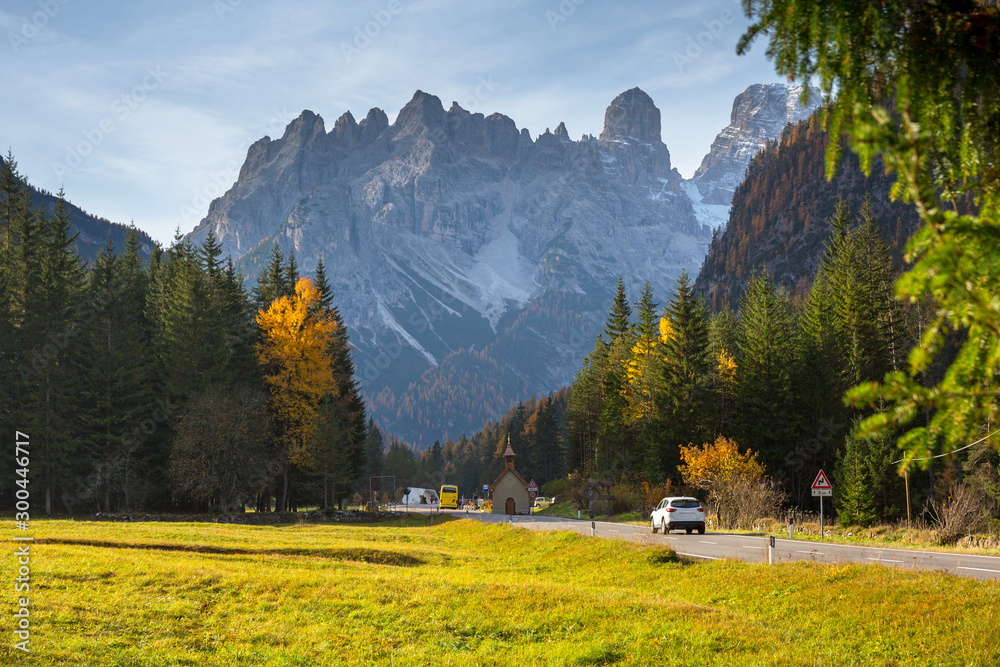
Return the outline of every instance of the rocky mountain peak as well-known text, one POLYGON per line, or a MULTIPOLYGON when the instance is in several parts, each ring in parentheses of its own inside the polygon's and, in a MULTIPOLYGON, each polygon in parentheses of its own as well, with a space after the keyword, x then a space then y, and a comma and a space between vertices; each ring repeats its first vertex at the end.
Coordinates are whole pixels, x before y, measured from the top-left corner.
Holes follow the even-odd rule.
POLYGON ((365 118, 359 124, 360 138, 360 144, 365 147, 389 127, 388 118, 385 112, 379 108, 372 108, 368 112, 365 118))
POLYGON ((304 143, 318 135, 325 136, 325 129, 322 117, 309 110, 304 110, 299 116, 288 124, 282 137, 282 140, 295 143, 304 143))
POLYGON ((619 94, 606 109, 604 129, 600 136, 602 141, 632 141, 642 143, 661 143, 660 112, 648 94, 636 87, 619 94))
POLYGON ((415 129, 421 127, 437 127, 444 122, 446 113, 440 99, 436 96, 417 90, 409 102, 400 110, 394 126, 400 128, 400 133, 404 133, 408 129, 415 129))
POLYGON ((716 212, 724 217, 728 215, 728 207, 737 186, 742 182, 751 158, 769 142, 777 139, 788 124, 797 122, 811 115, 822 102, 820 90, 811 87, 806 105, 800 104, 803 88, 800 84, 752 84, 736 97, 732 107, 730 124, 717 135, 710 150, 688 184, 688 193, 694 199, 707 205, 727 208, 716 212))

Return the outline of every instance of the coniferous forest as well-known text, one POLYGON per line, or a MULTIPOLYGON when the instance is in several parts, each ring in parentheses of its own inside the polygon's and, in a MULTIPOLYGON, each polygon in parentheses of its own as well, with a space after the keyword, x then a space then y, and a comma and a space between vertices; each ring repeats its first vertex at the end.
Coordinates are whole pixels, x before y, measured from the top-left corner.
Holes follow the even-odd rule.
MULTIPOLYGON (((379 463, 382 436, 368 419, 354 376, 348 336, 321 264, 315 268, 315 281, 302 279, 294 256, 286 258, 275 248, 251 293, 212 237, 198 248, 178 236, 169 248, 155 247, 148 260, 142 257, 139 232, 132 228, 120 253, 110 239, 92 262, 79 256, 62 192, 51 214, 31 206, 31 194, 11 155, 0 166, 0 408, 3 422, 31 435, 33 493, 44 500, 45 512, 185 511, 230 510, 250 505, 262 511, 340 505, 360 488, 360 480, 379 463)), ((14 470, 3 467, 4 500, 13 498, 14 470)))
MULTIPOLYGON (((621 279, 603 331, 570 387, 557 395, 559 445, 552 439, 536 439, 538 418, 524 419, 544 402, 517 405, 497 424, 489 424, 473 438, 437 445, 423 457, 422 465, 475 492, 475 477, 488 482, 498 469, 508 436, 528 453, 517 465, 551 492, 569 493, 581 505, 580 484, 589 477, 616 482, 619 510, 641 510, 659 498, 650 489, 712 492, 694 481, 692 457, 717 450, 717 442, 731 443, 763 473, 772 512, 794 507, 815 510, 810 486, 821 467, 832 477, 836 512, 846 526, 907 519, 906 485, 899 472, 898 432, 861 435, 858 422, 888 408, 851 407, 843 398, 849 388, 900 370, 927 329, 931 308, 927 301, 901 302, 892 293, 899 269, 868 199, 854 212, 839 202, 829 220, 830 233, 806 294, 794 297, 762 271, 750 275, 735 312, 727 306, 711 313, 683 274, 670 294, 658 297, 648 285, 631 301, 621 279), (554 460, 555 445, 561 450, 558 466, 540 465, 539 457, 554 460)), ((974 497, 971 505, 998 519, 1000 488, 996 450, 986 442, 911 473, 909 502, 913 515, 942 510, 941 498, 964 494, 974 497)), ((961 338, 954 336, 943 341, 944 356, 926 370, 926 383, 939 381, 961 338)))

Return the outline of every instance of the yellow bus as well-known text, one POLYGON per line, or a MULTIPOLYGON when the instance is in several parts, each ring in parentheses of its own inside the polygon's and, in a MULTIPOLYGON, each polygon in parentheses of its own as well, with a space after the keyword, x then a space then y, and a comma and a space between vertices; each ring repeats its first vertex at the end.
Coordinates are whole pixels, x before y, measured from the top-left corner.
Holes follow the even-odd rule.
POLYGON ((442 509, 458 509, 458 490, 457 486, 449 485, 445 485, 440 488, 440 502, 439 507, 442 509))

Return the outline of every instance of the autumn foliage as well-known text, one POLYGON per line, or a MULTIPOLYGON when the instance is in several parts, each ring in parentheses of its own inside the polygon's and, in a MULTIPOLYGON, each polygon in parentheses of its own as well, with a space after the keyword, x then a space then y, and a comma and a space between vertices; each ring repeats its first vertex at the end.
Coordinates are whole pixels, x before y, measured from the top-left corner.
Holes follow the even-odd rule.
POLYGON ((308 458, 305 445, 314 428, 317 406, 322 397, 336 392, 331 358, 328 353, 329 340, 336 330, 336 324, 326 311, 318 307, 321 294, 311 280, 302 277, 296 282, 294 295, 281 297, 273 301, 267 309, 258 312, 257 321, 261 331, 262 341, 256 345, 258 360, 264 371, 264 381, 270 393, 272 414, 284 426, 284 435, 290 458, 300 460, 308 458))
POLYGON ((735 440, 720 436, 712 443, 699 446, 680 446, 681 463, 680 470, 686 484, 707 491, 710 503, 714 506, 719 523, 726 528, 746 525, 767 514, 777 506, 780 497, 773 482, 765 477, 764 467, 757 459, 757 453, 751 451, 741 452, 735 440))

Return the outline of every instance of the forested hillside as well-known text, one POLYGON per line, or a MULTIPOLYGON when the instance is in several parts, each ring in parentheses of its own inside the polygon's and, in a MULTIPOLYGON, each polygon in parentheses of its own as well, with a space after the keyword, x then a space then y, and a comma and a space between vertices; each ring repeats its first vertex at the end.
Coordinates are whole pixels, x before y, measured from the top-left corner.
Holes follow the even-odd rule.
POLYGON ((804 297, 818 268, 824 245, 831 236, 829 222, 839 201, 843 201, 850 213, 857 213, 866 199, 870 199, 871 211, 887 243, 895 268, 901 269, 905 243, 918 225, 918 216, 911 206, 889 200, 888 194, 894 180, 877 165, 870 177, 864 175, 854 154, 846 152, 832 182, 825 179, 825 152, 829 138, 816 114, 786 129, 779 140, 771 143, 751 160, 746 177, 734 194, 729 221, 724 230, 715 234, 695 285, 695 291, 705 297, 707 305, 714 311, 728 306, 736 310, 752 273, 765 269, 777 286, 787 288, 794 297, 804 297))
MULTIPOLYGON (((724 495, 741 483, 740 504, 754 503, 754 512, 775 512, 783 501, 799 507, 811 507, 809 487, 818 470, 825 469, 834 479, 836 509, 845 523, 889 521, 906 515, 906 495, 895 468, 897 432, 864 438, 852 431, 859 420, 877 413, 872 407, 844 405, 844 392, 852 386, 879 379, 904 367, 908 354, 926 330, 931 310, 927 302, 900 303, 892 296, 897 263, 882 231, 887 225, 864 200, 850 215, 844 202, 834 203, 831 217, 810 222, 827 230, 819 246, 816 271, 803 271, 803 294, 795 299, 763 269, 747 270, 736 311, 727 306, 712 313, 683 274, 669 295, 656 296, 650 286, 630 298, 622 281, 601 335, 572 384, 564 422, 564 449, 567 472, 613 480, 626 508, 650 494, 638 491, 639 484, 704 492, 715 507, 725 507, 724 495)), ((960 467, 955 461, 945 468, 946 494, 953 493, 960 468, 977 497, 977 508, 997 507, 996 452, 981 442, 960 467)), ((910 480, 911 503, 917 508, 935 497, 934 474, 910 480)), ((923 381, 935 382, 944 368, 941 363, 927 367, 923 381)), ((943 337, 940 342, 946 349, 955 342, 943 337)))
MULTIPOLYGON (((127 225, 116 223, 101 217, 94 216, 65 200, 64 204, 68 214, 72 233, 77 235, 73 245, 80 257, 89 263, 93 263, 109 238, 117 254, 124 252, 129 229, 127 225)), ((37 189, 26 183, 30 193, 32 207, 40 209, 47 215, 52 216, 55 212, 55 208, 60 198, 45 190, 37 189)), ((152 238, 140 230, 136 230, 138 241, 138 249, 143 258, 148 259, 154 245, 152 238)), ((0 155, 0 169, 6 160, 0 155)))

